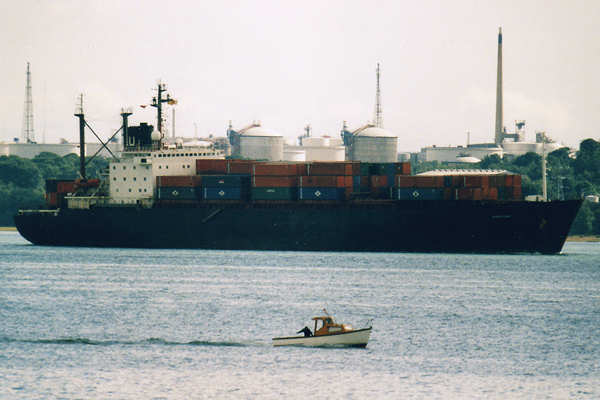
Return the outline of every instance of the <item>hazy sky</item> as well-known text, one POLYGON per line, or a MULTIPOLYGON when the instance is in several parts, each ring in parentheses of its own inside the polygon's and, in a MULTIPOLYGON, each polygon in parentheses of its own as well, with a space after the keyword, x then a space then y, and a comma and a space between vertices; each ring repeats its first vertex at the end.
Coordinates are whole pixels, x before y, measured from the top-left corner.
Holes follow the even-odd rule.
POLYGON ((177 101, 176 134, 193 137, 196 122, 199 135, 224 135, 229 119, 239 128, 255 120, 291 139, 301 134, 305 124, 311 123, 315 134, 338 135, 344 119, 355 128, 373 119, 376 63, 380 61, 384 126, 399 136, 399 150, 411 152, 428 145, 465 144, 467 131, 471 131, 471 142, 493 141, 497 38, 498 26, 503 28, 505 124, 512 132, 515 118, 527 120, 528 140, 533 140, 535 130, 545 130, 552 138, 575 147, 581 139, 600 136, 600 1, 483 1, 479 0, 417 1, 90 1, 0 1, 0 28, 2 35, 0 118, 0 141, 21 136, 25 91, 25 63, 31 61, 36 138, 48 142, 78 138, 77 121, 73 114, 78 94, 84 92, 86 117, 97 132, 107 139, 120 125, 120 107, 134 106, 133 124, 144 120, 155 124, 154 108, 140 109, 139 105, 150 102, 155 84, 161 78, 177 101))

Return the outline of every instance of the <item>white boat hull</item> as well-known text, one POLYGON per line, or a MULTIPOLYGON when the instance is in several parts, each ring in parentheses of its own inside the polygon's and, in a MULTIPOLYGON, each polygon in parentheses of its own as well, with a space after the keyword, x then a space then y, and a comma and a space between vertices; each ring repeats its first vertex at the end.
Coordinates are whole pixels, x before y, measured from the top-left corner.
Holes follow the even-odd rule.
POLYGON ((273 338, 272 342, 274 346, 294 346, 317 347, 366 347, 371 333, 372 327, 356 330, 348 332, 343 332, 317 336, 303 337, 289 337, 273 338))

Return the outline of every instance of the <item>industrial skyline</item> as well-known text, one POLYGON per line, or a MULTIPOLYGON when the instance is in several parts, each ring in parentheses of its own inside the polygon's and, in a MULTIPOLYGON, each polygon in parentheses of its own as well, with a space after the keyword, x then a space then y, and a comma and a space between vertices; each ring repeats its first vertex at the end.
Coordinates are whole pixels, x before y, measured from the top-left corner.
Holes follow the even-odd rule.
POLYGON ((85 93, 87 117, 105 137, 120 126, 120 107, 134 106, 131 123, 145 121, 155 124, 153 110, 140 108, 159 79, 168 84, 171 93, 177 98, 177 135, 225 135, 229 119, 238 127, 255 120, 293 140, 309 122, 314 129, 314 136, 325 134, 338 137, 344 120, 354 127, 373 120, 373 67, 380 62, 386 73, 380 89, 385 93, 385 128, 399 136, 399 151, 415 151, 424 146, 466 144, 468 131, 472 142, 493 142, 495 137, 496 36, 501 25, 503 37, 503 121, 510 130, 515 120, 527 120, 528 140, 534 140, 534 130, 546 131, 551 138, 572 146, 589 137, 598 138, 600 100, 595 94, 600 88, 600 79, 594 70, 600 62, 597 21, 600 16, 600 4, 592 1, 538 1, 483 3, 473 1, 408 3, 382 2, 373 7, 370 2, 310 2, 295 6, 273 2, 228 1, 203 7, 194 2, 181 2, 174 5, 151 1, 141 3, 112 1, 97 3, 27 1, 3 5, 0 19, 6 36, 13 38, 7 45, 0 68, 6 95, 0 99, 0 141, 20 137, 24 82, 23 70, 30 61, 34 75, 33 102, 36 108, 35 125, 44 126, 46 142, 77 138, 77 120, 72 116, 78 94, 85 93), (49 95, 40 96, 42 86, 49 95))

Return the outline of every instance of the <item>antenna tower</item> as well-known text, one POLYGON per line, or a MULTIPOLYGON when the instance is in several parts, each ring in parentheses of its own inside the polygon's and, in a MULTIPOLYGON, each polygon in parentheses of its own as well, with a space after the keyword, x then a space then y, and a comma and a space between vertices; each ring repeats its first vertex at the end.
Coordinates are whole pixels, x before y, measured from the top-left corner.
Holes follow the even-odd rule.
POLYGON ((383 119, 381 102, 380 81, 380 65, 381 64, 377 63, 376 76, 376 97, 375 108, 374 125, 379 128, 383 128, 383 119))
POLYGON ((33 109, 31 79, 30 64, 31 63, 27 62, 26 81, 26 87, 24 107, 23 121, 22 134, 22 140, 26 143, 35 143, 33 109))

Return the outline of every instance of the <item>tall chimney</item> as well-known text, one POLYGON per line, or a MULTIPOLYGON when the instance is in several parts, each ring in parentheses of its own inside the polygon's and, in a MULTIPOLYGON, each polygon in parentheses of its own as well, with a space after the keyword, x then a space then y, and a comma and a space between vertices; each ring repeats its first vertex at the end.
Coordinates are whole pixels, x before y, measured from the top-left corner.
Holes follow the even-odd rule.
POLYGON ((495 131, 495 145, 501 145, 503 138, 503 102, 502 79, 502 32, 500 26, 498 37, 498 45, 497 68, 497 77, 496 100, 496 108, 495 131))

